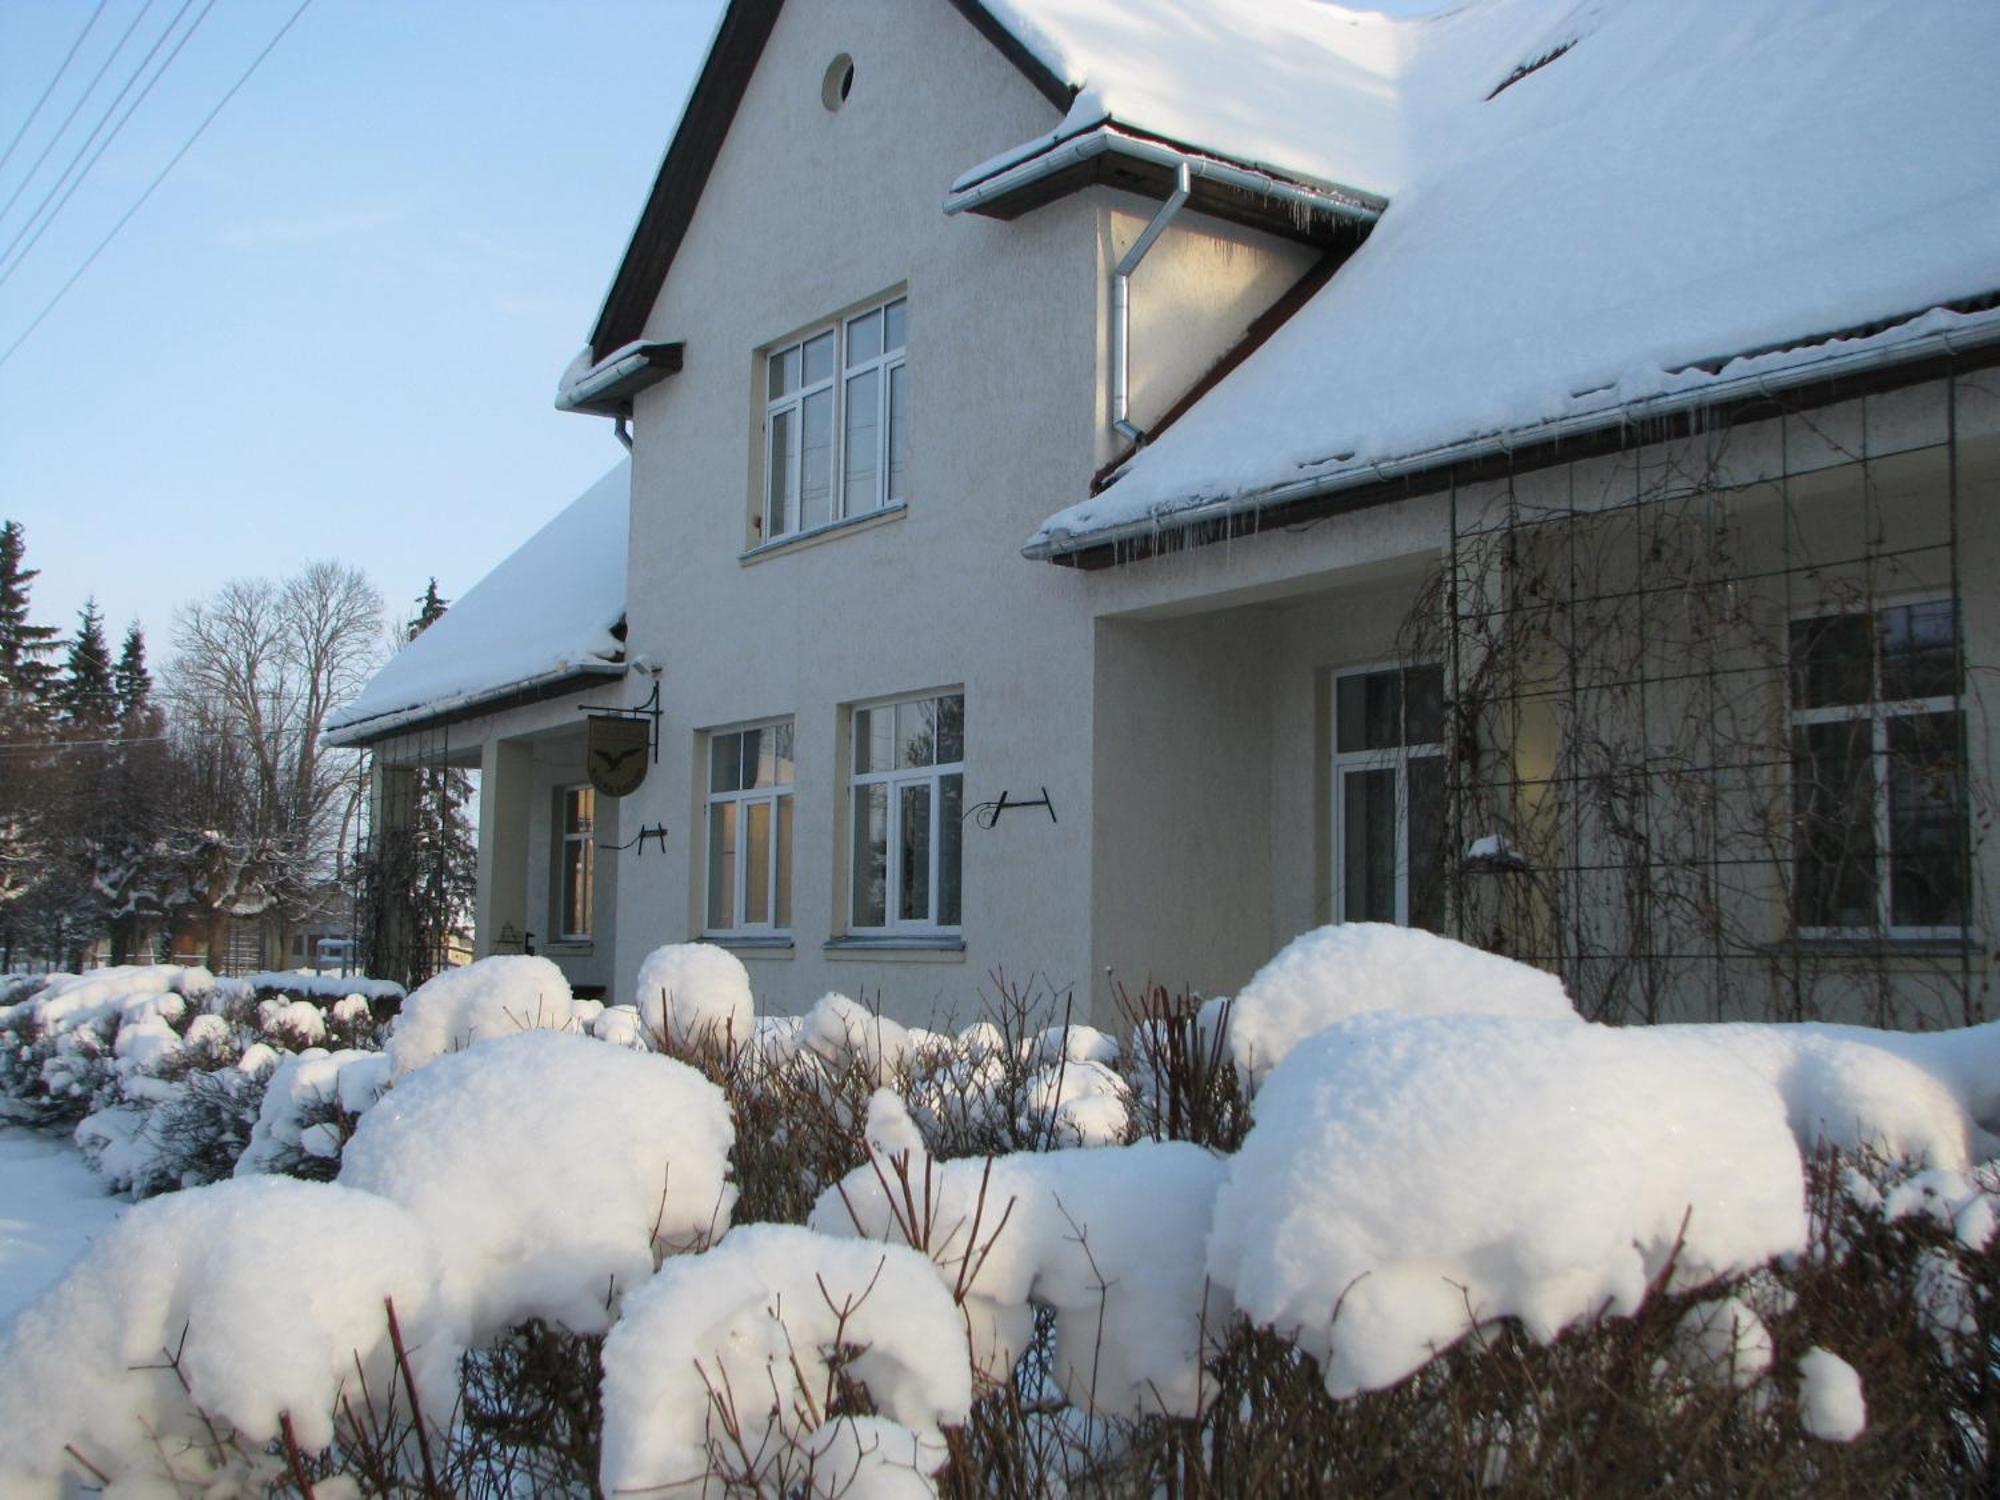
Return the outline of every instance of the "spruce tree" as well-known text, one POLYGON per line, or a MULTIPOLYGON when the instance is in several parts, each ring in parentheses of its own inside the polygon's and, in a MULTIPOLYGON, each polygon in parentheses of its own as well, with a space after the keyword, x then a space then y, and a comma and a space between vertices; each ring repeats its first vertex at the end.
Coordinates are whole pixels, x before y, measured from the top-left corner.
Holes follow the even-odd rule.
POLYGON ((428 581, 425 593, 418 599, 419 613, 408 623, 406 639, 412 641, 446 612, 450 602, 439 594, 436 577, 432 576, 428 581))
POLYGON ((41 729, 57 670, 47 658, 57 649, 56 632, 52 627, 36 626, 28 622, 30 584, 40 571, 25 567, 25 528, 11 520, 0 525, 0 738, 33 738, 41 729))
POLYGON ((77 635, 70 641, 62 676, 55 686, 54 703, 61 727, 70 736, 80 738, 108 736, 116 723, 118 706, 111 659, 103 628, 103 617, 93 598, 88 598, 80 614, 77 635))
POLYGON ((115 694, 120 738, 142 739, 158 736, 162 727, 162 716, 152 701, 153 681, 146 663, 145 641, 139 624, 135 622, 128 627, 113 674, 113 689, 115 694))

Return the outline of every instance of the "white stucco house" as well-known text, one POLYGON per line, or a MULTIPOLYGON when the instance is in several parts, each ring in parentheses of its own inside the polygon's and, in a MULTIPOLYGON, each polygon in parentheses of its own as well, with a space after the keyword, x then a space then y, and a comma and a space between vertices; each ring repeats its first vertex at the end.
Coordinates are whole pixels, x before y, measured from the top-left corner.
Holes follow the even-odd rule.
POLYGON ((1113 1016, 1113 984, 1229 992, 1292 934, 1332 920, 1420 921, 1555 967, 1602 1016, 1785 1014, 1952 1020, 1986 1013, 1993 747, 1978 696, 2000 635, 2000 112, 1990 107, 2000 16, 1980 3, 1475 0, 1423 21, 1292 0, 732 0, 559 406, 612 421, 631 456, 479 586, 337 718, 336 739, 375 751, 380 819, 411 766, 480 767, 479 951, 536 946, 583 984, 625 997, 652 946, 701 936, 737 951, 772 1010, 844 990, 910 1019, 972 1015, 995 974, 1073 997, 1078 1015, 1113 1016), (583 735, 591 711, 648 709, 645 780, 619 798, 591 792, 583 735))

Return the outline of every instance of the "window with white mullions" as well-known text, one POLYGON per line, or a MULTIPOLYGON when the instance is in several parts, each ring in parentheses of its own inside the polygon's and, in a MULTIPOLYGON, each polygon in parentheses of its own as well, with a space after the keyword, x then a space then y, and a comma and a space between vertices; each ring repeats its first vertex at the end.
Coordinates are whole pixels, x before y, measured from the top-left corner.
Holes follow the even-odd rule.
POLYGON ((560 819, 560 893, 557 917, 558 941, 583 941, 592 936, 594 905, 594 789, 586 785, 560 789, 558 796, 560 819))
POLYGON ((1966 924, 1969 833, 1961 760, 1964 729, 1957 607, 1951 599, 1925 599, 1862 611, 1824 613, 1792 620, 1790 634, 1790 701, 1795 925, 1802 936, 1960 937, 1966 924))
POLYGON ((962 920, 961 886, 964 747, 964 694, 949 694, 857 708, 853 713, 850 902, 850 929, 860 932, 956 931, 962 920))
POLYGON ((766 355, 766 404, 762 535, 767 542, 884 508, 903 499, 906 465, 907 385, 904 364, 908 317, 907 300, 899 298, 832 325, 766 355))
POLYGON ((1445 837, 1444 704, 1442 667, 1427 665, 1385 668, 1342 674, 1335 679, 1333 797, 1336 912, 1340 921, 1377 921, 1442 930, 1445 914, 1443 857, 1445 837))
POLYGON ((793 838, 793 725, 787 721, 709 735, 709 782, 707 800, 707 931, 713 934, 776 935, 790 930, 793 838))

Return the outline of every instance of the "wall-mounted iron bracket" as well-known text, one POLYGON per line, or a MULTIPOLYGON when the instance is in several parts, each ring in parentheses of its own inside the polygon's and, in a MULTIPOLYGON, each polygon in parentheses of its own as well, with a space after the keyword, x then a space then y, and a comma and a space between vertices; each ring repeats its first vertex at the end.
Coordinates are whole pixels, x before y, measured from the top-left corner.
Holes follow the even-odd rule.
POLYGON ((967 811, 964 817, 976 820, 980 828, 990 830, 995 826, 1000 815, 1006 811, 1040 807, 1048 812, 1052 824, 1058 821, 1047 789, 1043 785, 1040 797, 1035 799, 1012 799, 1008 790, 1003 790, 997 799, 976 804, 967 811))

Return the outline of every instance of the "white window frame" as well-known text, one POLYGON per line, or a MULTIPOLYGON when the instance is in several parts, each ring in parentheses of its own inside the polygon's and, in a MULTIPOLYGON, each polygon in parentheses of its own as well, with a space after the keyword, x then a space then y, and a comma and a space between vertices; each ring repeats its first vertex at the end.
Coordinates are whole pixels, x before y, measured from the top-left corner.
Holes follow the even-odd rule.
POLYGON ((792 831, 796 841, 795 791, 796 743, 795 720, 788 716, 708 730, 703 737, 706 790, 702 816, 703 846, 701 889, 705 935, 719 937, 789 937, 792 923, 778 921, 780 911, 791 905, 791 893, 785 883, 785 862, 780 856, 780 831, 787 808, 793 811, 792 831), (780 729, 792 731, 792 782, 718 792, 714 786, 714 742, 748 733, 780 729), (771 917, 763 923, 746 920, 748 889, 747 829, 752 805, 769 805, 771 848, 767 875, 766 908, 771 917), (718 923, 712 906, 714 847, 714 808, 725 805, 735 806, 736 847, 730 894, 732 922, 718 923))
MULTIPOLYGON (((1965 690, 1962 678, 1956 693, 1907 699, 1884 698, 1879 636, 1871 634, 1868 699, 1862 703, 1803 708, 1792 702, 1792 662, 1788 647, 1784 688, 1787 713, 1787 805, 1796 820, 1798 804, 1790 783, 1793 762, 1792 731, 1812 725, 1863 720, 1870 721, 1869 755, 1874 850, 1869 871, 1875 899, 1875 923, 1861 926, 1796 925, 1795 934, 1805 940, 1887 939, 1892 941, 1963 940, 1971 929, 1966 925, 1899 925, 1893 922, 1893 832, 1891 812, 1889 726, 1894 719, 1948 713, 1959 717, 1961 738, 1965 732, 1965 690)), ((1806 605, 1793 609, 1791 623, 1857 616, 1869 619, 1872 632, 1884 612, 1914 605, 1952 603, 1956 630, 1963 637, 1963 604, 1946 589, 1892 595, 1849 608, 1833 602, 1817 607, 1806 605)), ((1960 837, 1971 847, 1970 809, 1961 809, 1960 837)), ((1969 914, 1972 891, 1961 890, 1960 900, 1969 914)), ((1792 880, 1797 880, 1795 850, 1792 880)))
POLYGON ((1394 671, 1401 673, 1438 666, 1428 662, 1382 661, 1334 670, 1329 689, 1329 744, 1332 748, 1332 784, 1331 788, 1332 842, 1331 857, 1334 918, 1340 922, 1369 920, 1348 912, 1349 887, 1346 857, 1346 775, 1351 772, 1393 770, 1395 774, 1396 851, 1395 860, 1395 925, 1410 926, 1410 765, 1413 760, 1443 758, 1444 741, 1341 752, 1340 739, 1339 685, 1343 681, 1394 671))
POLYGON ((964 892, 962 821, 964 817, 965 730, 964 689, 956 688, 904 695, 852 705, 848 715, 849 787, 847 798, 847 932, 859 936, 955 936, 962 933, 964 892), (954 697, 960 700, 960 756, 956 761, 899 769, 858 771, 861 729, 865 713, 954 697), (858 838, 857 815, 862 789, 878 785, 886 787, 884 904, 882 925, 863 924, 857 916, 860 893, 854 877, 858 838), (902 789, 915 785, 928 786, 930 836, 927 873, 928 911, 922 918, 902 919, 901 861, 896 857, 902 842, 902 789), (961 921, 949 925, 938 921, 945 778, 957 776, 960 790, 959 888, 961 921))
POLYGON ((563 784, 556 789, 556 841, 557 861, 554 877, 555 926, 558 930, 555 941, 561 943, 585 943, 593 941, 596 892, 595 875, 595 790, 588 782, 563 784), (585 924, 581 931, 568 930, 570 907, 568 883, 573 845, 582 850, 585 896, 583 913, 585 924), (570 798, 578 793, 587 793, 590 799, 590 827, 581 831, 572 831, 569 827, 570 798))
POLYGON ((907 426, 907 410, 892 412, 891 395, 897 372, 906 369, 908 294, 900 293, 814 327, 765 351, 758 370, 764 405, 761 439, 762 458, 756 507, 759 544, 789 540, 904 504, 902 490, 893 490, 891 426, 907 426), (804 406, 809 398, 830 391, 832 412, 828 484, 828 516, 806 525, 802 514, 804 406), (850 494, 847 479, 848 387, 856 380, 873 380, 877 391, 874 484, 869 494, 850 494), (771 487, 779 416, 790 415, 784 452, 786 526, 774 527, 771 487), (848 353, 855 326, 874 316, 881 320, 883 347, 876 355, 850 362, 848 353), (831 374, 808 384, 804 379, 804 349, 825 335, 835 341, 831 374), (770 395, 771 372, 790 356, 798 357, 800 384, 778 396, 770 395), (886 348, 889 313, 897 308, 903 314, 904 344, 886 348))

